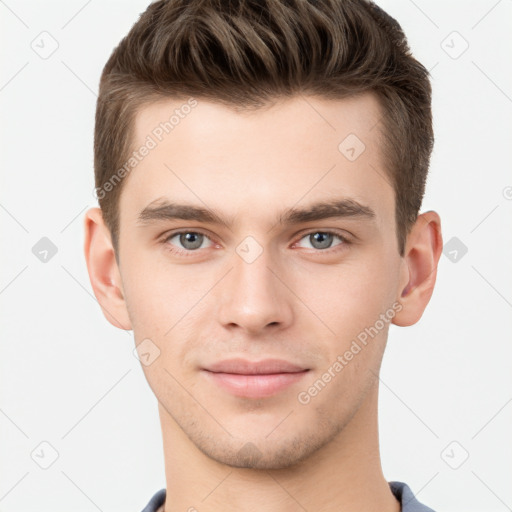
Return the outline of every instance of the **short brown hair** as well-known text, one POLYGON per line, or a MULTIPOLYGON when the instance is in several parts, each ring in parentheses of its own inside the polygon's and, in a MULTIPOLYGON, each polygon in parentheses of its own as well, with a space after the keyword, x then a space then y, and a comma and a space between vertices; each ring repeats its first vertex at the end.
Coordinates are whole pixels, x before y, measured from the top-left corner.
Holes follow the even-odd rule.
POLYGON ((111 182, 116 172, 130 156, 135 116, 143 105, 167 98, 197 97, 240 109, 262 108, 280 97, 304 93, 331 99, 338 99, 370 91, 376 93, 384 110, 381 130, 387 172, 395 192, 395 215, 399 254, 403 256, 407 234, 416 220, 422 202, 433 143, 430 82, 428 72, 411 54, 405 35, 397 22, 372 2, 364 0, 161 0, 151 3, 113 52, 103 70, 97 103, 94 144, 95 185, 99 202, 117 254, 119 231, 118 206, 123 180, 117 175, 119 183, 111 182))

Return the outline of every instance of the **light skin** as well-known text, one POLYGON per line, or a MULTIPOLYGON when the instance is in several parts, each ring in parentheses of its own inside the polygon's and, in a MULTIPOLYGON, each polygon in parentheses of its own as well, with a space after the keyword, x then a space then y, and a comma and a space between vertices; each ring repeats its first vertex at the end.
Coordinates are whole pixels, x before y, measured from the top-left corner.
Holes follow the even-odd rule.
MULTIPOLYGON (((136 345, 149 338, 161 353, 149 366, 142 366, 150 386, 158 399, 165 460, 167 497, 164 511, 250 511, 262 508, 271 512, 307 510, 399 512, 400 508, 382 472, 379 452, 377 410, 379 372, 390 322, 403 327, 418 322, 432 294, 442 245, 440 218, 433 210, 421 214, 407 237, 405 256, 399 255, 394 212, 394 196, 381 151, 381 107, 372 94, 339 100, 300 96, 279 100, 269 108, 243 113, 203 100, 127 175, 120 198, 119 262, 115 257, 110 235, 98 208, 89 209, 85 218, 85 253, 92 287, 107 319, 118 328, 133 330, 136 345), (205 369, 218 361, 235 357, 256 361, 276 357, 305 369, 298 380, 268 397, 242 397, 218 384, 205 369), (344 355, 358 335, 391 310, 394 316, 337 372, 331 369, 338 357, 344 355), (340 215, 315 218, 288 214, 321 203, 343 201, 340 215), (173 219, 168 203, 194 206, 217 214, 208 220, 173 219), (355 134, 367 147, 355 161, 349 161, 337 147, 350 134, 355 134), (297 399, 331 368, 330 380, 306 405, 297 399), (179 230, 193 233, 187 238, 175 234, 179 230), (260 254, 250 263, 243 255, 260 254)), ((174 98, 146 106, 136 117, 134 147, 139 147, 151 131, 181 104, 174 98)))

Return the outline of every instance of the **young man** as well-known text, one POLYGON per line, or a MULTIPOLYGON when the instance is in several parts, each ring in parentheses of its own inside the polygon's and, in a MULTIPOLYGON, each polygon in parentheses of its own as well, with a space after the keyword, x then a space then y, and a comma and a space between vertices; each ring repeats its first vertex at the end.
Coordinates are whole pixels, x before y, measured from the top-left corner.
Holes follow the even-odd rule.
POLYGON ((419 215, 432 146, 431 92, 427 70, 412 57, 399 24, 372 3, 362 0, 265 0, 174 0, 153 2, 111 55, 102 75, 96 115, 95 148, 96 193, 101 207, 86 212, 85 254, 92 287, 107 319, 121 329, 132 330, 145 376, 158 401, 165 458, 166 488, 156 493, 144 511, 345 511, 416 512, 432 510, 418 502, 405 482, 386 482, 380 464, 377 415, 379 371, 390 324, 409 326, 419 321, 433 291, 442 244, 439 215, 431 211, 419 215))

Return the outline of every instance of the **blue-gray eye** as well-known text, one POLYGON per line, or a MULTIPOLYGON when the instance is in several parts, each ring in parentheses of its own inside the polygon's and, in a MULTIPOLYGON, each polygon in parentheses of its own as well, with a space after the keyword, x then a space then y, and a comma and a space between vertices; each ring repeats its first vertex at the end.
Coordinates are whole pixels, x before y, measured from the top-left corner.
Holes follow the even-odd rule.
POLYGON ((204 235, 194 232, 190 232, 186 233, 179 234, 179 241, 185 249, 193 250, 201 247, 203 241, 204 235))
POLYGON ((207 236, 203 234, 198 232, 188 231, 183 231, 172 234, 165 239, 165 243, 169 243, 171 245, 176 245, 175 243, 171 242, 174 238, 179 237, 179 243, 175 249, 177 251, 194 251, 200 248, 203 244, 205 240, 210 240, 207 236))
POLYGON ((303 239, 307 239, 312 248, 317 250, 328 249, 332 246, 333 239, 338 238, 342 243, 345 241, 342 236, 332 232, 316 231, 317 232, 312 232, 304 236, 303 239))

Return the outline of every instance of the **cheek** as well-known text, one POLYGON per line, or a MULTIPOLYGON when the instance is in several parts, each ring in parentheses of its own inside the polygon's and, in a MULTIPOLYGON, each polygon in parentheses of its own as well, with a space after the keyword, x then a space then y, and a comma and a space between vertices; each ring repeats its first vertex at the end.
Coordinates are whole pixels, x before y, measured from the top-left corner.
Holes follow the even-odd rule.
MULTIPOLYGON (((382 252, 374 257, 367 257, 349 265, 340 266, 337 272, 332 272, 329 278, 322 279, 323 285, 322 292, 315 295, 311 308, 331 331, 330 342, 323 336, 318 348, 326 355, 320 372, 330 372, 336 375, 329 387, 332 393, 350 400, 355 399, 356 389, 366 389, 373 381, 379 369, 385 347, 390 320, 395 312, 393 308, 396 266, 392 259, 385 259, 382 252)), ((331 394, 327 392, 318 402, 323 402, 331 394)))
POLYGON ((178 267, 162 266, 154 258, 150 261, 136 260, 132 257, 131 261, 125 260, 125 269, 123 276, 126 303, 133 329, 136 345, 147 339, 151 340, 158 348, 160 356, 151 367, 151 373, 162 369, 163 364, 171 373, 176 373, 181 365, 186 365, 186 361, 196 349, 201 337, 197 335, 198 328, 206 328, 204 318, 209 318, 206 309, 211 304, 205 294, 211 286, 201 278, 195 284, 188 274, 178 267))
POLYGON ((310 285, 302 286, 302 290, 311 290, 304 297, 304 302, 311 305, 311 309, 316 312, 335 333, 346 339, 347 335, 352 336, 377 320, 379 316, 391 307, 394 297, 394 291, 396 287, 397 271, 395 263, 381 255, 366 255, 358 261, 353 260, 336 268, 332 268, 322 275, 312 275, 307 278, 310 285))
POLYGON ((129 258, 125 259, 122 275, 126 301, 136 340, 147 337, 162 338, 184 313, 179 314, 184 305, 183 295, 186 291, 180 282, 168 275, 170 271, 158 267, 145 260, 139 255, 132 253, 129 258))

